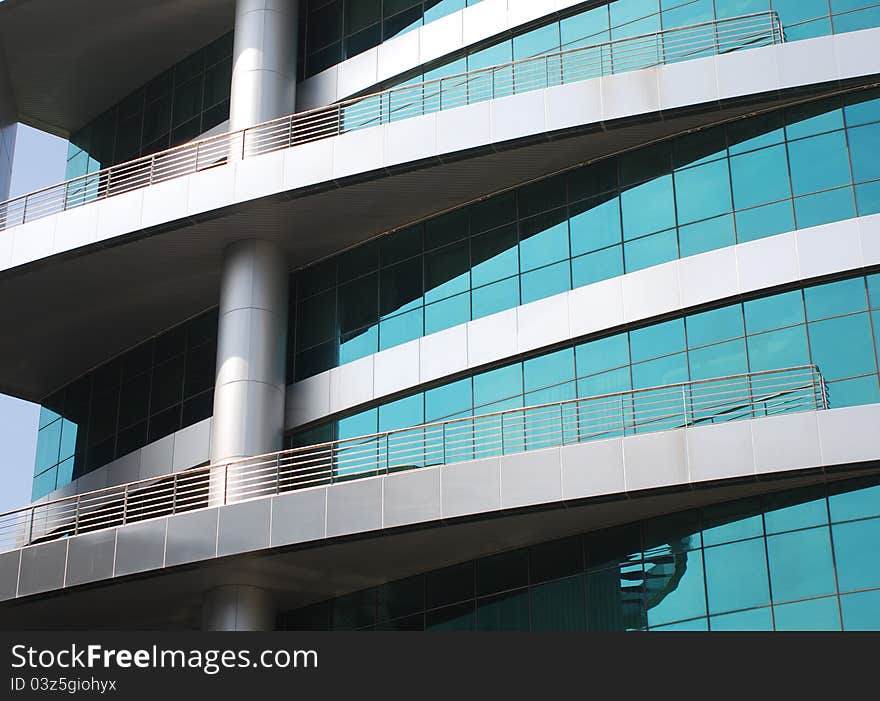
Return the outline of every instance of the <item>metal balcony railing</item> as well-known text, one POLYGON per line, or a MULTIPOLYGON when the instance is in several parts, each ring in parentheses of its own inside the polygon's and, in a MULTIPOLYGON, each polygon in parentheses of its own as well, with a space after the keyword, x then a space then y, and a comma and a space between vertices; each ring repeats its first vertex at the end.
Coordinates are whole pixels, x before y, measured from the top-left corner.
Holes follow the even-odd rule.
POLYGON ((817 367, 810 365, 756 373, 743 374, 570 400, 433 423, 361 437, 325 443, 139 481, 32 506, 0 515, 0 552, 31 544, 193 510, 270 496, 294 490, 422 468, 634 434, 828 408, 828 391, 817 367))
POLYGON ((505 96, 647 67, 784 42, 784 33, 776 11, 768 11, 696 24, 535 57, 354 98, 325 107, 277 119, 240 131, 201 140, 126 162, 0 203, 0 229, 5 229, 102 199, 239 160, 365 128, 505 96))

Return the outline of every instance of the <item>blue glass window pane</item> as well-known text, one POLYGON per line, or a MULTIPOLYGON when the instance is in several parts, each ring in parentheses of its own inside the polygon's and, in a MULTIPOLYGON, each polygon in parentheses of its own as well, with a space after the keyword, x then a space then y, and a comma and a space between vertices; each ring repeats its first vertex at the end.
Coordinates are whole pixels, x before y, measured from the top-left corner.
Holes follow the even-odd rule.
POLYGON ((828 391, 829 403, 832 408, 838 408, 850 406, 856 406, 880 402, 880 393, 876 374, 865 377, 828 382, 828 391))
POLYGON ((38 427, 41 429, 61 417, 58 413, 41 405, 40 410, 38 427))
POLYGON ((696 380, 713 378, 746 373, 748 369, 746 357, 746 345, 744 339, 738 339, 689 351, 688 355, 691 373, 691 379, 696 380))
POLYGON ((471 378, 466 378, 456 382, 450 383, 425 392, 425 419, 428 423, 472 409, 473 405, 471 378))
POLYGON ((783 532, 812 526, 823 525, 828 522, 828 510, 823 488, 807 488, 802 490, 794 490, 766 496, 765 526, 768 534, 783 532))
POLYGON ((880 181, 874 181, 874 182, 858 185, 855 188, 858 211, 859 215, 864 216, 870 214, 880 213, 880 181))
POLYGON ((512 58, 512 49, 510 41, 504 41, 500 43, 475 52, 468 55, 467 60, 468 71, 476 70, 511 62, 512 58))
POLYGON ((373 326, 363 331, 358 332, 349 337, 344 337, 340 344, 339 353, 339 364, 343 364, 349 362, 362 358, 377 352, 378 348, 378 326, 373 326))
POLYGON ((32 485, 32 499, 37 500, 47 495, 56 488, 57 468, 52 468, 34 478, 32 485))
POLYGON ((778 145, 749 153, 732 157, 730 161, 732 179, 734 207, 741 209, 784 199, 791 195, 786 153, 784 145, 778 145))
POLYGON ((833 525, 832 530, 839 589, 842 592, 876 587, 880 587, 880 519, 865 520, 833 525))
POLYGON ((572 349, 565 349, 523 362, 524 388, 526 392, 530 392, 573 380, 574 376, 574 354, 572 349))
POLYGON ((474 405, 479 406, 489 404, 509 397, 521 395, 523 391, 522 365, 517 363, 512 365, 481 373, 474 376, 473 381, 474 405))
POLYGON ((830 18, 819 19, 785 27, 785 35, 787 41, 794 41, 830 35, 832 31, 830 18))
POLYGON ((744 306, 745 321, 747 333, 752 334, 772 329, 803 323, 805 319, 802 294, 799 290, 745 302, 744 306))
POLYGON ((611 21, 612 39, 617 39, 632 36, 657 32, 660 30, 659 0, 627 0, 629 1, 611 3, 609 8, 611 21))
POLYGON ((855 216, 855 207, 852 187, 846 187, 797 198, 794 201, 795 212, 798 228, 805 228, 822 225, 834 221, 841 221, 855 216))
POLYGON ((806 365, 810 363, 807 341, 806 330, 804 325, 776 331, 768 332, 749 337, 747 341, 750 365, 750 370, 754 372, 806 365))
POLYGON ((645 561, 646 585, 646 604, 649 625, 653 626, 706 615, 706 602, 702 554, 701 550, 696 550, 659 558, 655 561, 645 561))
POLYGON ((880 98, 876 89, 863 92, 857 93, 845 99, 846 104, 844 110, 847 125, 850 127, 861 124, 866 124, 872 122, 880 121, 880 98))
POLYGON ((672 174, 653 179, 624 191, 621 196, 621 203, 623 214, 623 225, 624 239, 629 239, 675 226, 675 213, 672 174))
POLYGON ((841 596, 840 600, 844 631, 859 630, 873 631, 880 630, 880 590, 863 592, 841 596))
POLYGON ((880 124, 876 123, 849 129, 849 141, 854 181, 858 182, 880 178, 880 164, 875 154, 880 153, 880 124))
POLYGON ((57 469, 56 489, 70 483, 73 479, 73 473, 75 465, 75 458, 70 458, 60 463, 57 469))
POLYGON ((703 537, 704 545, 708 546, 760 536, 764 534, 761 512, 764 506, 759 502, 755 501, 744 502, 721 503, 704 510, 703 518, 704 524, 703 537))
POLYGON ((829 531, 827 527, 821 527, 778 535, 768 536, 767 541, 772 594, 774 602, 781 602, 835 593, 835 580, 829 531))
POLYGON ((769 0, 725 0, 722 2, 716 2, 716 15, 719 19, 738 16, 751 13, 765 11, 769 9, 769 0))
POLYGON ((341 439, 351 438, 378 433, 378 410, 374 408, 346 418, 340 419, 338 423, 338 438, 341 439))
POLYGON ((584 577, 579 575, 537 586, 531 588, 531 631, 584 631, 586 622, 585 595, 585 584, 584 577))
POLYGON ((38 433, 35 466, 35 474, 42 473, 47 469, 57 464, 59 460, 59 452, 61 440, 62 424, 61 419, 56 421, 40 430, 38 433))
POLYGON ((430 334, 470 321, 470 294, 466 292, 426 306, 425 311, 425 333, 430 334))
POLYGON ((856 312, 864 311, 867 307, 865 279, 861 277, 810 287, 804 290, 807 318, 810 321, 856 312))
POLYGON ((742 306, 738 304, 714 310, 691 315, 686 318, 687 337, 688 347, 693 348, 725 340, 742 337, 744 332, 742 306))
POLYGON ((817 364, 825 379, 831 380, 877 372, 871 328, 868 314, 864 313, 809 323, 809 332, 813 363, 817 364))
POLYGON ((617 567, 598 572, 587 574, 587 583, 588 629, 592 631, 612 631, 637 630, 645 627, 646 621, 641 584, 638 580, 642 565, 617 567))
POLYGON ((683 3, 679 0, 661 0, 662 18, 664 28, 683 26, 710 21, 714 19, 714 11, 713 0, 695 0, 683 3))
POLYGON ((686 257, 736 244, 736 240, 734 232, 734 221, 732 215, 726 215, 700 222, 679 227, 679 241, 680 257, 686 257))
POLYGON ((685 350, 684 319, 674 319, 669 321, 630 331, 630 339, 632 362, 636 363, 646 359, 665 355, 685 350))
POLYGON ((840 33, 865 29, 872 28, 880 26, 880 8, 875 6, 854 12, 850 12, 845 14, 835 15, 833 19, 835 33, 840 33))
POLYGON ((599 196, 571 205, 569 212, 570 218, 571 254, 575 256, 616 244, 621 243, 620 200, 618 196, 599 196))
POLYGON ((518 276, 472 290, 472 315, 475 319, 518 306, 520 302, 519 280, 518 276))
POLYGON ((685 223, 705 219, 729 212, 731 208, 731 198, 730 181, 727 161, 723 160, 675 172, 675 193, 679 223, 685 223))
POLYGON ((632 272, 642 269, 674 260, 679 257, 676 233, 674 229, 626 242, 624 246, 625 267, 627 272, 632 272))
POLYGON ((604 370, 628 365, 630 361, 628 336, 625 332, 616 335, 579 345, 576 350, 577 374, 582 377, 604 370))
POLYGON ((467 241, 459 244, 445 247, 439 250, 426 254, 424 260, 424 269, 425 301, 429 303, 457 294, 467 291, 470 286, 470 279, 468 249, 467 241))
POLYGON ((567 259, 569 255, 568 224, 566 217, 566 211, 562 209, 520 221, 520 270, 526 271, 542 267, 549 264, 567 259))
POLYGON ((654 627, 650 629, 664 632, 679 631, 703 632, 708 631, 708 618, 701 618, 662 626, 654 627))
POLYGON ((379 431, 389 431, 408 427, 424 423, 424 410, 423 406, 424 398, 421 393, 379 406, 379 431))
POLYGON ((423 335, 423 309, 418 309, 381 321, 379 327, 379 335, 380 339, 379 350, 383 350, 419 338, 423 335))
MULTIPOLYGON (((727 128, 729 144, 729 152, 733 155, 755 150, 775 144, 781 144, 784 140, 784 134, 782 112, 775 111, 752 119, 731 123, 727 128)), ((738 201, 735 196, 734 201, 738 201)))
POLYGON ((513 38, 513 61, 558 51, 560 46, 559 23, 552 23, 520 35, 513 38))
POLYGON ((828 4, 827 0, 772 0, 773 9, 779 14, 780 20, 786 29, 789 25, 824 16, 828 14, 828 4))
MULTIPOLYGON (((567 382, 547 388, 524 394, 524 406, 533 406, 571 400, 576 398, 576 388, 574 382, 567 382)), ((543 433, 549 430, 545 411, 538 422, 538 429, 543 433)), ((554 419, 559 416, 558 412, 553 412, 554 419)), ((551 444, 555 445, 555 441, 551 444)))
POLYGON ((851 181, 845 134, 842 130, 789 143, 789 153, 793 186, 795 196, 840 186, 851 181))
POLYGON ((880 485, 873 484, 876 480, 872 479, 867 482, 845 482, 831 487, 829 497, 829 505, 832 523, 874 516, 880 516, 880 485))
POLYGON ((62 431, 59 455, 59 461, 63 461, 73 456, 75 452, 78 429, 76 424, 64 419, 62 421, 62 431))
POLYGON ((574 48, 580 46, 588 46, 608 41, 610 40, 608 6, 602 6, 564 19, 560 22, 562 47, 564 49, 574 48))
POLYGON ((426 3, 424 15, 425 24, 463 9, 466 5, 465 0, 440 0, 432 5, 426 3))
POLYGON ((516 229, 512 226, 506 226, 472 238, 471 244, 472 268, 471 272, 474 288, 519 273, 519 256, 516 229))
POLYGON ((794 230, 794 217, 792 203, 789 199, 779 202, 751 209, 736 212, 737 240, 741 243, 794 230))
POLYGON ((874 275, 870 275, 866 277, 870 307, 876 309, 880 309, 880 274, 876 274, 874 275))
POLYGON ((628 391, 632 384, 630 367, 625 367, 592 375, 577 381, 577 392, 579 397, 587 397, 628 391))
POLYGON ((837 597, 832 596, 818 599, 787 604, 774 607, 776 630, 783 631, 836 631, 841 629, 840 614, 837 597))
POLYGON ((646 388, 688 381, 687 356, 682 353, 674 355, 643 362, 632 366, 632 379, 634 388, 646 388))
POLYGON ((786 110, 786 133, 789 140, 794 140, 843 129, 843 112, 838 98, 796 105, 786 110))
POLYGON ((711 631, 769 631, 773 630, 771 609, 768 607, 717 616, 710 617, 711 631))
POLYGON ((524 304, 556 294, 567 291, 571 289, 570 276, 570 261, 565 261, 523 274, 521 278, 521 302, 524 304))
POLYGON ((590 284, 622 275, 624 271, 622 246, 613 246, 608 248, 574 258, 571 262, 572 286, 574 288, 590 284))
POLYGON ((763 539, 758 538, 704 549, 709 609, 710 613, 719 613, 769 604, 770 597, 764 543, 763 539))

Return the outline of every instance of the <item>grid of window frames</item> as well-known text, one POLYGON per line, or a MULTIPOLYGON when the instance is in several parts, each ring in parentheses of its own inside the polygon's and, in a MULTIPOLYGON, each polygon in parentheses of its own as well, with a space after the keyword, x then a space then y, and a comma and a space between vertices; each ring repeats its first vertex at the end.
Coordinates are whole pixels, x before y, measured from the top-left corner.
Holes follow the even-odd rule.
POLYGON ((619 0, 578 12, 527 31, 508 36, 487 46, 467 51, 427 71, 420 72, 403 81, 394 79, 388 86, 421 82, 549 53, 574 49, 640 35, 657 33, 662 30, 771 10, 776 10, 784 29, 786 40, 790 41, 880 26, 880 3, 873 0, 619 0))
POLYGON ((498 554, 361 591, 281 615, 278 628, 290 630, 518 630, 529 631, 714 630, 880 630, 880 478, 872 477, 788 491, 722 504, 498 554))
POLYGON ((529 185, 367 243, 297 274, 296 333, 288 363, 289 380, 300 380, 336 366, 446 328, 574 288, 686 256, 795 229, 880 212, 880 92, 873 90, 778 111, 672 140, 529 185))
POLYGON ((309 77, 344 60, 374 47, 387 40, 404 34, 423 25, 471 5, 477 4, 481 0, 309 0, 306 15, 304 42, 305 46, 305 60, 300 69, 301 77, 309 77))
POLYGON ((361 436, 438 421, 634 389, 805 365, 815 363, 827 381, 830 404, 833 408, 879 402, 878 357, 880 350, 880 273, 864 277, 855 277, 745 301, 600 338, 492 369, 293 434, 289 440, 292 447, 361 436))
POLYGON ((68 483, 73 479, 174 432, 211 416, 216 363, 217 311, 213 310, 160 335, 90 372, 43 401, 40 414, 32 498, 37 499, 68 483))
POLYGON ((233 34, 229 33, 183 60, 125 98, 71 137, 68 151, 67 178, 73 178, 187 142, 229 119, 229 100, 231 83, 233 34))

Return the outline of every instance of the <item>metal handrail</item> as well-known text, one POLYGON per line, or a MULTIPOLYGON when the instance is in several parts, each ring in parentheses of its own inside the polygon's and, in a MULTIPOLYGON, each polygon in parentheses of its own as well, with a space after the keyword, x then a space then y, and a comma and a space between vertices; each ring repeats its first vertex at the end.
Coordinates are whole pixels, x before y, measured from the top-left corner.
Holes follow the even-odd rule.
POLYGON ((817 366, 811 365, 734 375, 579 398, 449 420, 302 447, 133 482, 34 505, 0 515, 0 552, 36 543, 183 512, 280 494, 284 492, 407 470, 633 434, 828 408, 827 388, 817 366))
POLYGON ((694 24, 520 60, 370 94, 266 122, 247 129, 198 140, 97 171, 0 203, 0 230, 9 228, 96 201, 243 159, 362 129, 468 104, 544 88, 709 55, 714 55, 785 42, 782 26, 775 10, 694 24))

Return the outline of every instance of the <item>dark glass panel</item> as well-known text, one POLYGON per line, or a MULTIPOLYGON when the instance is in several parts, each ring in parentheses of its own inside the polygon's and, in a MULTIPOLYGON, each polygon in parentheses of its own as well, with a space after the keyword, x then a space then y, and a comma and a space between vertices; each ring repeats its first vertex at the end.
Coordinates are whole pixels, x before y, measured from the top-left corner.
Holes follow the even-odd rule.
POLYGON ((482 596, 493 593, 517 588, 528 585, 528 550, 521 549, 484 558, 477 561, 477 595, 482 596))
POLYGON ((432 572, 426 575, 426 602, 428 609, 474 598, 474 562, 468 562, 432 572))

